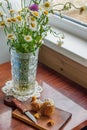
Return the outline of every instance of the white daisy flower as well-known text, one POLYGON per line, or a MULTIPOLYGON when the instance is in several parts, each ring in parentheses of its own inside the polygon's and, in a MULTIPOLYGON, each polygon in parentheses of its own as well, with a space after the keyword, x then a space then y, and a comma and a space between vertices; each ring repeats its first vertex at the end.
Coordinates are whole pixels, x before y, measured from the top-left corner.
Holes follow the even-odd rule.
POLYGON ((8 10, 10 11, 10 14, 14 14, 15 12, 16 11, 12 9, 8 10))
POLYGON ((38 18, 39 16, 39 12, 37 11, 31 11, 32 15, 38 18))
POLYGON ((11 18, 6 18, 5 21, 7 27, 10 27, 11 23, 12 23, 11 18))
POLYGON ((0 28, 4 29, 3 28, 5 27, 6 23, 4 21, 0 21, 0 28))
POLYGON ((24 24, 22 24, 23 20, 22 18, 17 16, 16 19, 17 19, 16 23, 18 27, 22 27, 20 26, 24 24))
POLYGON ((29 26, 32 31, 36 31, 37 29, 37 22, 31 22, 29 25, 29 26))
POLYGON ((48 1, 45 1, 42 6, 44 10, 47 10, 48 11, 52 9, 52 3, 48 1))
POLYGON ((63 44, 63 41, 61 40, 59 41, 57 41, 57 44, 60 48, 63 44))
POLYGON ((12 23, 16 23, 17 21, 18 20, 14 17, 12 17, 11 20, 12 23))
POLYGON ((11 18, 8 18, 6 19, 7 23, 11 23, 11 21, 12 23, 11 18))
POLYGON ((8 34, 7 37, 7 39, 12 40, 16 39, 15 38, 15 35, 13 34, 8 34))
POLYGON ((32 16, 29 17, 29 22, 31 23, 36 22, 36 19, 32 16))
POLYGON ((2 11, 1 13, 0 11, 0 17, 4 16, 3 15, 2 11))
POLYGON ((0 24, 1 27, 4 27, 5 26, 5 22, 3 21, 1 21, 0 24))
POLYGON ((45 10, 42 12, 46 15, 48 15, 50 13, 46 10, 45 10))
POLYGON ((32 41, 32 37, 30 35, 26 35, 25 37, 24 35, 24 40, 28 42, 32 41))
POLYGON ((18 22, 21 22, 22 21, 22 17, 19 15, 17 16, 16 17, 18 22))

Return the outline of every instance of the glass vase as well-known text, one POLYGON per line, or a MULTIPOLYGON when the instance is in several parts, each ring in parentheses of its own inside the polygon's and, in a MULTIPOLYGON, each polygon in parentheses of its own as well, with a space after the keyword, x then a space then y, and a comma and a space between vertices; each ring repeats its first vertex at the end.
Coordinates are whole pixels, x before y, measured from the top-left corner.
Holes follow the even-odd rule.
POLYGON ((38 57, 39 49, 36 50, 35 53, 17 53, 15 50, 11 49, 11 64, 12 80, 13 90, 12 90, 16 96, 17 95, 23 96, 32 95, 34 93, 35 89, 36 74, 37 70, 38 57))

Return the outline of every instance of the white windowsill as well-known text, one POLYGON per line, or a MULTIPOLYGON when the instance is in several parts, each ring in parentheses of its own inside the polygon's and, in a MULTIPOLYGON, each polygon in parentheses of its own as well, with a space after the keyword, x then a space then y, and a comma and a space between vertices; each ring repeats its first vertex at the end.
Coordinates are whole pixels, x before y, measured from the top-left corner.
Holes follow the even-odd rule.
MULTIPOLYGON (((74 33, 71 33, 68 31, 69 29, 69 25, 68 28, 68 30, 66 28, 66 31, 63 30, 65 30, 64 28, 58 29, 58 27, 56 27, 56 22, 54 26, 52 22, 52 25, 55 31, 62 32, 64 33, 65 37, 63 45, 60 47, 57 45, 57 38, 56 38, 49 33, 44 42, 45 45, 50 48, 56 51, 56 52, 60 52, 59 53, 64 55, 81 64, 85 66, 86 68, 87 66, 87 39, 79 37, 80 36, 74 35, 72 34, 74 33)), ((64 22, 65 22, 65 26, 66 25, 66 21, 65 21, 63 21, 62 20, 61 25, 59 25, 60 23, 57 24, 62 27, 63 27, 62 24, 64 25, 64 22)), ((84 34, 81 32, 82 33, 82 34, 84 38, 84 34)), ((79 32, 79 28, 78 31, 79 32)), ((87 31, 86 29, 85 31, 87 31)), ((81 31, 81 28, 80 30, 81 31)))

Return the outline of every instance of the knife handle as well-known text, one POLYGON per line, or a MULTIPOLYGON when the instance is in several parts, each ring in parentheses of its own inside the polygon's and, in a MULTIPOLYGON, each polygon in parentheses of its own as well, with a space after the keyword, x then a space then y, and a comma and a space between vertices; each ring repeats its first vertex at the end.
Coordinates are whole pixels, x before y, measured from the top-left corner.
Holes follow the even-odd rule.
POLYGON ((13 98, 12 101, 16 106, 16 107, 22 111, 24 114, 27 110, 23 103, 19 101, 15 98, 13 98))

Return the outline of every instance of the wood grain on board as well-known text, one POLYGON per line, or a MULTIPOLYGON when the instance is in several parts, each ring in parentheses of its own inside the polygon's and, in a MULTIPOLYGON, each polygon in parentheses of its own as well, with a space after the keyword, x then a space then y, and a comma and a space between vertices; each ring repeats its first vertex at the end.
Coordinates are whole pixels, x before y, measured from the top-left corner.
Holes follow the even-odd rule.
POLYGON ((12 116, 17 119, 21 120, 23 122, 36 128, 42 130, 58 130, 64 126, 65 123, 66 125, 66 122, 70 119, 71 115, 72 114, 61 109, 55 108, 55 112, 54 113, 51 117, 47 117, 45 116, 39 117, 41 118, 37 120, 37 124, 34 123, 27 117, 19 111, 17 109, 13 111, 12 116), (51 119, 54 123, 54 125, 50 126, 49 127, 48 123, 51 119))

